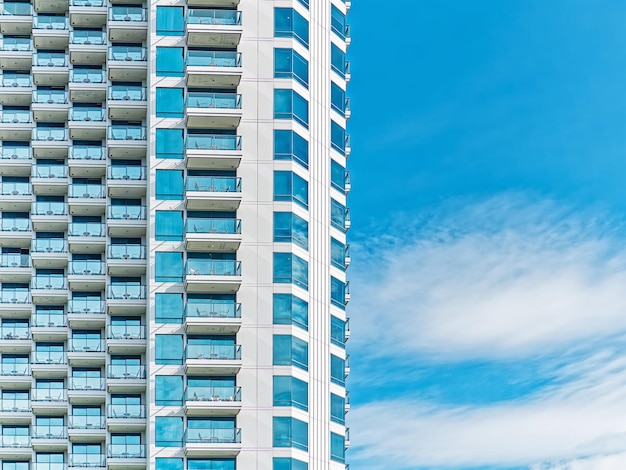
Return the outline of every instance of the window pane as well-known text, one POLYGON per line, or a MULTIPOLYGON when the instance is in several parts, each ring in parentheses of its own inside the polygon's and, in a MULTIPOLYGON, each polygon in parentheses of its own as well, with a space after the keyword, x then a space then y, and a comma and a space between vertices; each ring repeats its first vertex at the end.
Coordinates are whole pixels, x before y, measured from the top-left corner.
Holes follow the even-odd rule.
POLYGON ((161 323, 178 324, 182 324, 183 314, 183 295, 179 294, 157 293, 155 296, 155 314, 156 322, 161 323))
POLYGON ((346 175, 346 171, 344 167, 335 161, 331 159, 331 186, 340 191, 345 192, 346 175))
POLYGON ((283 406, 290 407, 292 406, 308 412, 308 384, 294 377, 288 376, 276 376, 273 378, 274 398, 273 406, 283 406))
POLYGON ((275 37, 292 37, 308 48, 309 32, 309 26, 308 22, 304 17, 294 10, 290 8, 275 8, 275 37))
POLYGON ((290 253, 274 253, 274 283, 292 283, 308 290, 308 262, 297 256, 290 253))
POLYGON ((331 421, 336 422, 340 424, 345 424, 345 399, 342 397, 331 393, 331 421))
POLYGON ((182 447, 183 427, 183 417, 167 417, 157 416, 155 419, 155 436, 156 446, 169 447, 182 447))
POLYGON ((345 261, 346 246, 343 243, 331 237, 331 261, 332 265, 342 270, 346 270, 345 261))
POLYGON ((163 241, 182 241, 183 237, 183 211, 156 211, 155 223, 156 227, 155 236, 156 240, 163 241))
POLYGON ((183 252, 157 252, 155 255, 155 260, 156 282, 182 282, 183 274, 183 252))
POLYGON ((184 114, 184 107, 183 88, 156 88, 156 116, 161 117, 182 118, 184 114))
POLYGON ((345 78, 345 74, 346 64, 345 66, 346 58, 345 53, 341 49, 335 45, 331 43, 331 69, 341 76, 343 78, 345 78))
POLYGON ((274 294, 273 299, 273 320, 274 324, 293 324, 305 330, 308 330, 308 303, 301 299, 290 294, 274 294))
POLYGON ((155 335, 156 364, 170 365, 171 364, 175 365, 182 364, 183 350, 183 339, 182 335, 173 335, 155 335))
POLYGON ((275 457, 273 460, 273 470, 308 470, 308 464, 304 462, 290 458, 280 457, 275 457))
POLYGON ((285 417, 274 417, 273 422, 273 447, 292 447, 307 451, 308 449, 308 423, 293 418, 285 417))
POLYGON ((178 406, 182 405, 183 389, 183 376, 155 376, 155 384, 156 406, 178 406))
POLYGON ((331 456, 331 460, 343 463, 345 462, 345 441, 344 437, 338 434, 331 432, 331 439, 330 437, 331 445, 331 450, 330 452, 331 456))
POLYGON ((177 159, 182 159, 184 156, 184 133, 182 129, 156 129, 156 158, 177 159))
POLYGON ((344 90, 338 85, 331 81, 331 107, 341 115, 345 117, 345 106, 346 94, 344 90))
POLYGON ((306 250, 308 249, 308 222, 295 214, 288 212, 274 212, 274 241, 279 242, 294 243, 306 250))
POLYGON ((308 128, 308 101, 303 97, 294 91, 289 89, 274 89, 274 119, 292 119, 307 128, 308 128))
POLYGON ((183 170, 156 170, 156 200, 183 200, 184 184, 183 170))
POLYGON ((156 25, 157 35, 182 36, 184 35, 184 20, 183 7, 173 7, 157 6, 156 25))
POLYGON ((345 155, 345 143, 346 139, 345 130, 338 124, 331 120, 331 146, 343 155, 345 155))
POLYGON ((331 327, 330 325, 331 330, 330 335, 331 333, 331 342, 336 345, 341 347, 345 347, 345 322, 337 317, 331 316, 331 327))
POLYGON ((336 278, 331 276, 331 303, 336 306, 342 309, 345 309, 345 299, 346 287, 344 282, 336 278))
POLYGON ((336 356, 331 354, 331 382, 343 386, 345 383, 345 360, 342 359, 336 356))
POLYGON ((156 75, 160 76, 183 77, 185 67, 184 60, 184 49, 176 47, 156 47, 156 75))
POLYGON ((294 79, 304 86, 308 88, 308 62, 299 54, 291 49, 276 48, 275 51, 275 60, 274 64, 275 68, 275 72, 274 76, 277 78, 292 78, 294 79))
POLYGON ((346 217, 346 208, 341 204, 333 199, 331 199, 331 225, 332 225, 340 230, 345 231, 346 217))
POLYGON ((177 458, 155 458, 156 466, 155 470, 183 470, 184 468, 183 459, 177 458))
POLYGON ((308 169, 308 142, 298 134, 289 130, 274 130, 274 158, 277 160, 291 160, 308 169))

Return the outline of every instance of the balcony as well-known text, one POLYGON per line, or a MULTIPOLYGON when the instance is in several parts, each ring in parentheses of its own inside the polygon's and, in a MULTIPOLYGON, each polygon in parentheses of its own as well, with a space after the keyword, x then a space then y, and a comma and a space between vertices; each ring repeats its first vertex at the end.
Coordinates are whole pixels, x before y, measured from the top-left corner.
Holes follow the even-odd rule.
POLYGON ((35 121, 40 122, 63 122, 67 121, 69 105, 68 102, 68 93, 64 90, 34 90, 32 98, 32 110, 35 121))
POLYGON ((68 86, 70 98, 72 102, 91 103, 103 102, 106 98, 106 70, 95 69, 71 69, 69 76, 69 82, 68 86))
POLYGON ((185 241, 187 250, 192 251, 214 252, 219 251, 234 252, 239 248, 241 241, 241 220, 237 219, 195 218, 188 218, 185 227, 185 241))
MULTIPOLYGON (((37 351, 32 354, 31 370, 34 378, 64 378, 67 374, 68 370, 67 361, 67 355, 65 351, 56 352, 50 351, 37 351)), ((67 409, 67 404, 66 402, 60 407, 65 410, 67 409)))
POLYGON ((186 292, 201 293, 234 293, 238 291, 241 284, 241 262, 232 260, 215 260, 208 258, 189 258, 186 267, 185 286, 186 292))
POLYGON ((194 9, 189 8, 187 14, 186 22, 187 32, 187 43, 191 46, 210 46, 231 48, 238 46, 242 32, 242 16, 240 11, 233 10, 194 9))
POLYGON ((109 392, 132 392, 139 393, 145 391, 146 383, 146 370, 145 365, 111 364, 107 366, 107 387, 109 392))
POLYGON ((39 13, 55 13, 60 14, 68 11, 68 0, 34 0, 35 11, 39 13))
POLYGON ((29 282, 32 275, 32 270, 30 261, 30 255, 17 253, 2 253, 0 259, 0 281, 5 282, 29 282))
POLYGON ((147 103, 146 98, 146 87, 130 85, 111 85, 108 90, 108 100, 107 105, 110 119, 125 120, 143 120, 146 116, 147 103))
POLYGON ((16 37, 18 38, 4 38, 0 39, 0 68, 4 70, 25 71, 29 71, 32 64, 32 53, 33 49, 31 40, 28 38, 16 37))
MULTIPOLYGON (((0 438, 0 459, 5 460, 12 458, 18 458, 23 459, 30 458, 32 454, 30 439, 30 437, 26 435, 2 435, 0 438)), ((2 423, 6 423, 4 419, 2 423)))
POLYGON ((69 55, 62 52, 35 52, 33 56, 32 68, 33 80, 36 85, 59 86, 63 86, 68 82, 69 70, 69 55))
POLYGON ((69 135, 67 129, 52 127, 37 127, 33 129, 32 136, 32 141, 31 143, 35 158, 64 158, 68 154, 69 141, 68 139, 69 135))
POLYGON ((96 260, 74 260, 70 262, 68 270, 68 280, 71 291, 99 291, 103 290, 106 284, 106 266, 102 261, 96 260))
POLYGON ((239 0, 188 0, 187 5, 191 6, 204 7, 208 6, 212 7, 227 8, 236 8, 239 4, 239 0))
POLYGON ((112 404, 107 406, 107 426, 110 432, 140 432, 145 430, 146 426, 146 405, 122 404, 112 404))
POLYGON ((102 146, 84 145, 72 145, 69 149, 68 155, 69 175, 73 177, 92 178, 94 177, 99 178, 105 174, 106 164, 105 152, 106 147, 102 146))
POLYGON ((191 92, 187 94, 186 107, 186 111, 187 127, 196 128, 235 129, 240 123, 242 112, 241 95, 232 93, 219 93, 191 92))
POLYGON ((55 341, 64 342, 67 338, 68 333, 67 324, 67 319, 64 313, 60 312, 50 312, 46 313, 35 313, 31 322, 31 334, 34 340, 43 341, 55 341))
POLYGON ((141 158, 146 156, 147 135, 145 126, 138 126, 133 125, 129 126, 110 126, 108 130, 108 150, 110 158, 126 159, 127 158, 141 158))
POLYGON ((83 222, 71 222, 68 228, 68 239, 71 253, 102 253, 106 244, 106 239, 105 224, 96 222, 85 223, 83 222))
POLYGON ((107 219, 109 236, 120 237, 126 236, 135 237, 144 235, 146 230, 146 210, 145 206, 130 206, 112 205, 108 207, 107 219))
POLYGON ((110 469, 128 470, 139 469, 145 469, 147 464, 146 461, 146 444, 109 444, 107 447, 107 468, 110 469))
MULTIPOLYGON (((32 378, 30 365, 13 361, 5 361, 0 364, 0 385, 5 389, 17 390, 22 389, 27 389, 32 386, 32 378)), ((13 419, 30 421, 30 413, 31 409, 29 400, 2 400, 0 403, 0 416, 10 412, 13 419)))
POLYGON ((105 192, 105 186, 98 184, 71 184, 68 188, 68 198, 70 214, 83 216, 100 215, 104 214, 106 205, 105 192))
POLYGON ((19 146, 5 143, 1 143, 0 152, 0 175, 7 176, 29 176, 31 171, 32 161, 32 153, 29 146, 19 146))
POLYGON ((146 325, 123 325, 115 324, 107 326, 107 345, 109 354, 141 354, 145 352, 146 346, 146 325))
POLYGON ((27 313, 29 317, 32 310, 32 300, 30 294, 30 290, 26 288, 2 288, 0 291, 0 311, 5 318, 16 318, 25 317, 27 313))
POLYGON ((237 428, 196 428, 185 431, 185 454, 190 457, 234 457, 238 455, 241 450, 241 429, 237 428))
POLYGON ((185 353, 185 369, 188 374, 197 375, 233 375, 239 372, 241 365, 241 345, 234 345, 191 344, 187 346, 185 353))
POLYGON ((104 31, 82 30, 75 30, 70 33, 69 45, 70 61, 73 64, 100 66, 106 62, 107 48, 106 34, 104 31))
POLYGON ((145 47, 135 46, 110 46, 108 50, 108 67, 109 79, 113 81, 125 81, 138 82, 146 79, 147 69, 147 51, 145 47))
POLYGON ((242 73, 241 53, 228 51, 188 51, 186 60, 187 80, 187 86, 194 87, 233 88, 239 85, 242 73))
POLYGON ((71 338, 69 342, 68 361, 71 366, 86 367, 99 367, 105 364, 106 360, 106 350, 105 341, 101 339, 89 338, 71 338))
POLYGON ((89 140, 100 140, 104 138, 106 134, 106 112, 102 107, 74 107, 70 109, 68 122, 70 135, 70 139, 89 140))
POLYGON ((106 302, 99 300, 94 300, 87 298, 74 298, 68 301, 67 314, 67 320, 71 329, 100 329, 106 324, 106 302))
POLYGON ((104 378, 96 377, 70 377, 68 380, 68 399, 71 404, 81 404, 85 405, 102 404, 106 401, 106 382, 104 378))
MULTIPOLYGON (((67 48, 69 41, 69 23, 67 17, 44 15, 33 16, 33 24, 32 35, 35 48, 39 48, 63 50, 67 48)), ((55 0, 46 0, 50 2, 55 0)))
POLYGON ((25 212, 29 212, 32 201, 32 192, 30 183, 10 182, 1 182, 0 187, 1 194, 0 201, 0 211, 25 212))
POLYGON ((28 140, 31 133, 34 127, 32 116, 30 110, 12 110, 4 108, 0 113, 0 139, 5 140, 28 140))
POLYGON ((19 324, 4 324, 0 326, 0 353, 11 354, 29 354, 32 347, 32 342, 30 339, 30 331, 28 326, 23 326, 19 324))
POLYGON ((68 296, 68 286, 64 275, 60 274, 37 274, 32 278, 31 287, 31 295, 33 299, 33 303, 40 305, 57 305, 66 303, 68 296))
POLYGON ((32 227, 29 219, 13 218, 6 217, 1 219, 0 232, 0 242, 2 246, 13 247, 26 247, 29 245, 32 238, 32 227))
MULTIPOLYGON (((106 467, 106 454, 93 454, 89 453, 83 454, 73 453, 68 456, 68 468, 79 468, 83 469, 88 468, 97 469, 106 467)), ((94 427, 98 425, 95 419, 93 423, 86 423, 88 424, 92 424, 92 427, 82 428, 68 428, 69 436, 71 440, 88 441, 104 441, 106 436, 106 430, 94 427)))
POLYGON ((47 414, 54 415, 65 414, 67 411, 68 403, 67 392, 63 389, 33 388, 31 391, 31 404, 33 412, 39 414, 47 414))
POLYGON ((113 275, 125 275, 138 276, 146 273, 146 247, 143 245, 123 244, 108 245, 107 252, 107 264, 108 274, 113 275))
POLYGON ((235 334, 239 331, 241 324, 241 304, 229 301, 207 300, 202 300, 194 299, 188 301, 185 311, 185 328, 188 334, 235 334))
POLYGON ((67 266, 68 258, 68 245, 65 239, 61 238, 35 238, 31 244, 31 254, 33 267, 38 268, 46 268, 63 269, 67 266))
POLYGON ((109 9, 108 24, 110 41, 117 42, 140 43, 146 40, 147 34, 147 9, 139 6, 111 6, 109 9))
POLYGON ((14 106, 28 106, 30 103, 33 89, 31 79, 29 74, 6 72, 0 77, 0 104, 14 106))
POLYGON ((115 198, 140 198, 146 194, 146 170, 144 166, 134 165, 112 165, 108 167, 107 175, 108 181, 107 180, 108 196, 115 198))
POLYGON ((32 433, 31 445, 35 451, 62 451, 67 449, 68 441, 67 429, 64 425, 58 426, 53 425, 45 426, 34 425, 31 427, 32 433))
POLYGON ((187 168, 192 169, 235 169, 239 166, 242 156, 242 146, 241 137, 233 135, 195 134, 188 134, 185 145, 186 149, 185 155, 187 168))
POLYGON ((67 229, 68 221, 68 207, 66 202, 35 202, 32 209, 31 218, 34 230, 39 231, 64 231, 67 229))
POLYGON ((218 387, 188 386, 185 392, 185 412, 186 416, 236 416, 239 412, 241 408, 241 387, 218 387))
POLYGON ((70 24, 75 27, 100 28, 106 24, 107 16, 106 0, 70 0, 69 10, 70 24))
POLYGON ((241 201, 241 178, 233 177, 193 176, 188 176, 185 183, 186 190, 185 199, 187 209, 194 210, 203 210, 234 211, 238 209, 241 201))
MULTIPOLYGON (((32 169, 31 180, 33 191, 36 195, 43 195, 47 196, 51 195, 60 196, 64 195, 67 191, 67 186, 69 181, 68 176, 68 167, 63 164, 35 164, 32 169)), ((61 208, 61 203, 50 203, 54 212, 58 212, 61 208)), ((47 210, 45 203, 41 202, 41 208, 47 210)))
POLYGON ((0 31, 2 34, 15 35, 30 35, 32 27, 32 19, 33 9, 31 3, 13 2, 4 2, 0 4, 0 31))
POLYGON ((112 284, 107 287, 107 309, 109 314, 140 314, 145 313, 146 307, 146 285, 120 284, 112 284))

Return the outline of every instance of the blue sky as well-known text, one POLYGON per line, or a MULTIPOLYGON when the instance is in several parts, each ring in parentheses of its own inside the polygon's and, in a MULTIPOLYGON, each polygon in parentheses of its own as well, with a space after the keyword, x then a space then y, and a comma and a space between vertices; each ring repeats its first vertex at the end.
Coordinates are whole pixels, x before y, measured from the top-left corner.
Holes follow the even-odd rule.
POLYGON ((355 0, 349 16, 353 34, 350 130, 353 152, 349 162, 353 183, 349 201, 352 209, 351 324, 351 444, 348 461, 358 470, 427 470, 448 469, 609 470, 626 468, 626 243, 626 1, 615 0, 419 0, 387 6, 371 0, 355 0))

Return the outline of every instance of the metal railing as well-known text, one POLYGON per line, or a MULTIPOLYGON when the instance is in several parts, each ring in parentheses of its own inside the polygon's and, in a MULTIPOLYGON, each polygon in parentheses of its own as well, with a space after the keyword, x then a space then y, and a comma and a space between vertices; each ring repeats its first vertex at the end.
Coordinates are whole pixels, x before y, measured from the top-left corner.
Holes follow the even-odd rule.
POLYGON ((67 326, 67 322, 66 315, 61 312, 56 313, 37 313, 33 316, 32 325, 33 327, 56 328, 61 328, 67 326))
POLYGON ((200 24, 236 26, 242 24, 242 15, 240 11, 232 10, 199 9, 191 8, 187 10, 187 16, 186 20, 187 24, 200 24))
POLYGON ((145 62, 147 59, 147 51, 145 47, 135 46, 110 46, 108 50, 108 59, 111 61, 124 61, 131 62, 129 61, 138 62, 136 61, 145 62))
POLYGON ((195 299, 192 301, 189 300, 185 308, 185 318, 241 318, 241 304, 231 301, 208 300, 200 301, 195 299))
POLYGON ((107 289, 107 298, 114 300, 137 300, 146 299, 146 285, 120 284, 110 284, 107 289))
POLYGON ((14 253, 3 253, 0 257, 0 267, 14 268, 23 267, 31 267, 30 259, 30 255, 26 254, 14 253))
POLYGON ((67 395, 66 390, 62 389, 33 388, 31 391, 31 401, 36 402, 67 402, 67 395))
POLYGON ((72 145, 69 150, 68 158, 72 160, 103 160, 105 157, 105 146, 79 145, 72 145))
POLYGON ((146 206, 112 205, 107 207, 107 218, 115 220, 146 220, 146 206))
POLYGON ((112 85, 108 87, 108 99, 114 101, 146 101, 147 88, 142 86, 126 85, 112 85))
POLYGON ((242 56, 240 52, 220 51, 188 51, 186 59, 186 65, 189 67, 211 67, 234 68, 240 68, 242 65, 242 56))
POLYGON ((133 6, 113 6, 109 8, 108 17, 109 21, 137 22, 143 22, 147 21, 147 9, 145 8, 133 6))
POLYGON ((185 181, 185 187, 187 192, 234 192, 238 193, 241 192, 241 178, 235 177, 194 176, 188 176, 185 181))
POLYGON ((73 222, 68 225, 68 236, 73 237, 104 237, 106 232, 105 228, 105 224, 96 222, 73 222))
POLYGON ((186 140, 186 150, 241 150, 241 137, 239 136, 228 135, 198 134, 188 134, 186 140))
POLYGON ((130 141, 139 140, 146 140, 146 127, 142 126, 110 126, 108 129, 108 139, 113 140, 126 140, 130 141))
POLYGON ((70 32, 70 44, 89 45, 103 45, 107 43, 106 34, 104 31, 78 30, 74 30, 70 32))
POLYGON ((146 369, 145 365, 117 364, 108 364, 107 367, 107 377, 110 379, 146 379, 146 369))
POLYGON ((241 276, 241 262, 234 260, 216 260, 204 258, 192 258, 187 260, 186 269, 186 274, 189 276, 241 276))
POLYGON ((217 109, 241 109, 242 105, 242 101, 241 94, 227 93, 190 92, 187 96, 186 101, 186 106, 190 108, 217 109))
POLYGON ((68 301, 68 313, 75 314, 86 314, 91 315, 96 314, 96 315, 100 314, 101 315, 106 313, 106 301, 88 299, 86 298, 75 298, 68 301))
POLYGON ((106 352, 106 343, 103 339, 81 338, 71 338, 69 342, 69 350, 72 352, 84 352, 88 353, 95 352, 106 352))
POLYGON ((189 427, 185 433, 185 444, 232 444, 241 442, 241 428, 197 428, 189 429, 189 427))
POLYGON ((138 181, 146 179, 146 170, 145 166, 133 165, 110 165, 107 170, 107 175, 108 179, 117 180, 127 180, 138 181))
POLYGON ((146 325, 107 325, 107 339, 124 340, 129 340, 146 339, 146 325))
POLYGON ((105 70, 83 69, 70 69, 69 82, 72 83, 105 83, 107 79, 105 70))
POLYGON ((30 340, 30 329, 27 325, 9 324, 2 324, 0 327, 0 339, 5 340, 30 340))
POLYGON ((106 390, 106 382, 104 378, 96 377, 71 377, 69 380, 69 390, 76 391, 101 391, 106 390))
POLYGON ((241 219, 229 219, 207 218, 193 218, 187 220, 185 224, 185 232, 188 233, 215 234, 241 234, 241 219))
POLYGON ((146 405, 138 404, 109 404, 107 407, 107 417, 115 419, 140 419, 146 417, 146 405))
POLYGON ((241 360, 241 345, 208 344, 188 344, 185 350, 185 359, 216 360, 241 360))
POLYGON ((203 386, 188 386, 185 392, 185 401, 197 402, 198 401, 221 402, 225 401, 228 402, 241 402, 241 387, 227 387, 211 386, 207 387, 203 386))
POLYGON ((107 447, 107 457, 116 459, 123 458, 121 459, 127 458, 131 459, 142 458, 146 457, 146 444, 109 444, 107 447))

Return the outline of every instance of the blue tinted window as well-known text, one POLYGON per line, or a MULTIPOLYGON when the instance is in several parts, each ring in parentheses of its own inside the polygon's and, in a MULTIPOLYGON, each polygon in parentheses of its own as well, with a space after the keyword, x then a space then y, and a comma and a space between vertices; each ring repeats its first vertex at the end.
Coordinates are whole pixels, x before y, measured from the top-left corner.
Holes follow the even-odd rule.
POLYGON ((183 238, 183 211, 156 211, 155 222, 155 239, 161 241, 181 241, 183 238))
POLYGON ((183 272, 183 252, 157 252, 155 255, 155 260, 156 282, 182 282, 183 272))
POLYGON ((306 59, 292 49, 276 48, 275 51, 274 64, 275 78, 292 78, 294 79, 304 86, 308 88, 309 65, 306 59))
POLYGON ((187 470, 235 470, 236 466, 235 459, 214 458, 212 459, 188 459, 187 464, 187 470))
POLYGON ((331 276, 331 303, 336 306, 342 309, 345 309, 346 286, 344 282, 331 276))
POLYGON ((275 457, 273 460, 273 470, 308 470, 308 463, 304 462, 291 458, 281 457, 275 457))
POLYGON ((331 43, 331 69, 338 74, 343 78, 345 78, 346 66, 346 56, 344 52, 340 48, 335 45, 331 43))
POLYGON ((274 335, 273 348, 273 365, 292 365, 304 370, 308 370, 308 344, 304 341, 298 338, 288 335, 274 335))
POLYGON ((331 120, 331 146, 343 155, 345 155, 345 151, 346 135, 345 129, 338 124, 331 120))
POLYGON ((308 182, 303 178, 292 172, 286 171, 274 171, 274 201, 292 201, 308 209, 308 182))
POLYGON ((155 314, 156 322, 160 323, 177 324, 181 324, 183 317, 183 298, 182 294, 156 293, 155 296, 155 314))
POLYGON ((308 303, 305 301, 297 297, 290 294, 273 294, 273 324, 292 324, 308 331, 308 303))
POLYGON ((174 365, 182 364, 183 350, 183 339, 182 335, 175 335, 170 334, 166 335, 155 335, 155 364, 174 365))
POLYGON ((345 438, 338 434, 331 432, 330 441, 331 447, 330 454, 331 460, 343 463, 345 462, 345 438))
POLYGON ((156 117, 177 118, 182 118, 184 114, 184 93, 182 88, 156 88, 156 117))
POLYGON ((340 230, 345 231, 346 229, 346 208, 341 204, 333 199, 331 199, 331 225, 340 230))
POLYGON ((292 37, 308 48, 309 36, 309 23, 303 16, 291 8, 275 8, 275 37, 292 37))
POLYGON ((331 382, 343 386, 345 383, 345 360, 342 359, 336 356, 331 354, 331 382))
POLYGON ((295 407, 308 412, 308 384, 305 382, 294 377, 288 376, 274 376, 273 381, 273 406, 290 407, 295 407))
POLYGON ((277 160, 291 160, 308 169, 309 150, 307 140, 296 133, 290 130, 274 130, 274 158, 277 160))
POLYGON ((331 81, 331 107, 341 115, 345 117, 346 92, 338 85, 331 81))
POLYGON ((183 459, 179 458, 156 458, 155 461, 156 463, 155 470, 184 470, 183 459))
POLYGON ((306 250, 308 249, 308 222, 295 214, 288 212, 274 212, 274 242, 281 242, 294 243, 306 250))
POLYGON ((346 251, 346 245, 339 241, 331 237, 331 261, 332 265, 342 270, 346 269, 345 263, 346 259, 345 257, 346 251))
POLYGON ((273 417, 273 447, 291 447, 306 451, 308 450, 308 424, 305 422, 294 418, 286 417, 273 417))
POLYGON ((344 39, 346 38, 346 17, 338 8, 331 4, 331 30, 341 38, 344 39))
POLYGON ((182 438, 184 433, 183 426, 183 417, 167 417, 157 416, 155 419, 155 436, 156 446, 167 447, 182 447, 182 438))
POLYGON ((156 47, 156 75, 160 76, 183 77, 185 69, 184 56, 184 49, 177 47, 156 47))
POLYGON ((341 347, 345 347, 345 337, 346 323, 342 320, 334 316, 331 316, 330 332, 331 338, 331 342, 336 345, 341 347))
POLYGON ((345 399, 342 397, 331 393, 330 407, 331 421, 338 423, 342 425, 345 424, 345 399))
POLYGON ((183 36, 185 29, 183 7, 157 6, 156 19, 156 25, 157 35, 178 36, 183 36))
POLYGON ((184 156, 184 134, 182 129, 156 129, 156 158, 175 159, 182 159, 184 156))
POLYGON ((292 283, 308 291, 308 262, 297 256, 291 253, 274 253, 274 277, 273 279, 275 283, 292 283))
POLYGON ((183 376, 157 376, 155 378, 155 401, 157 406, 178 406, 182 405, 183 387, 183 376))
POLYGON ((182 170, 156 170, 156 200, 182 200, 184 191, 184 178, 182 170))
POLYGON ((274 89, 274 119, 292 119, 308 129, 309 112, 307 100, 291 89, 274 89))
POLYGON ((346 177, 346 171, 344 167, 338 163, 331 159, 331 186, 340 191, 345 193, 346 177))

